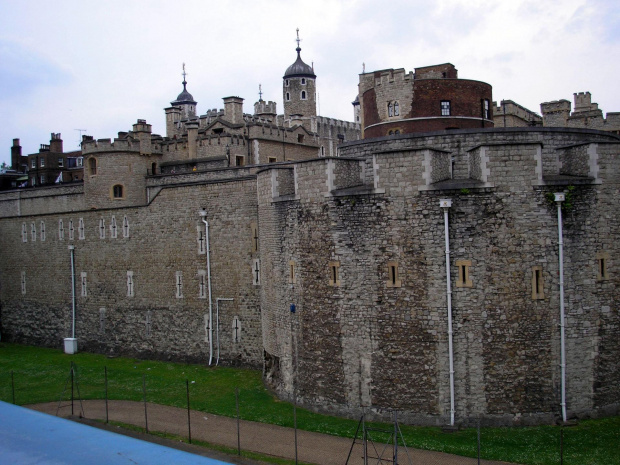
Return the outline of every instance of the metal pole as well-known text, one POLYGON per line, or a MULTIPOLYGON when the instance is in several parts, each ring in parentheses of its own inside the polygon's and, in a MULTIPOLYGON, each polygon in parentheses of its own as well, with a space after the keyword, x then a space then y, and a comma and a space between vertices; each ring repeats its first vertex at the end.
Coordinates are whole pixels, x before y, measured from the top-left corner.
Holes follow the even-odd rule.
POLYGON ((144 403, 145 423, 145 430, 147 434, 149 433, 148 426, 147 408, 146 397, 146 386, 145 377, 144 373, 142 377, 143 383, 143 399, 144 403))
POLYGON ((11 375, 12 393, 12 399, 14 406, 15 404, 15 394, 14 377, 14 373, 12 369, 11 371, 11 375))
POLYGON ((199 213, 205 226, 206 251, 207 265, 208 294, 209 300, 209 332, 208 336, 209 340, 209 367, 212 363, 213 353, 213 325, 212 302, 211 272, 210 261, 210 252, 209 229, 209 224, 206 218, 207 213, 206 210, 201 210, 199 213))
POLYGON ((109 421, 108 402, 108 381, 107 370, 107 366, 104 367, 105 387, 105 399, 106 419, 106 423, 110 422, 109 421))
POLYGON ((565 318, 564 295, 564 279, 563 256, 563 240, 562 221, 561 202, 565 200, 565 193, 555 193, 555 200, 557 204, 558 224, 559 266, 559 282, 560 304, 560 331, 561 359, 560 363, 561 371, 561 402, 562 418, 563 422, 567 422, 566 403, 566 364, 565 341, 565 318))
POLYGON ((451 206, 451 199, 440 199, 440 206, 444 212, 445 246, 446 270, 446 281, 448 332, 449 366, 450 400, 450 425, 454 426, 455 409, 454 390, 454 372, 453 349, 452 309, 451 294, 450 267, 449 231, 449 225, 448 210, 451 206))
POLYGON ((74 371, 73 362, 71 362, 70 376, 71 378, 71 414, 73 417, 74 413, 74 371))
POLYGON ((236 409, 237 429, 237 437, 238 453, 239 457, 241 455, 240 440, 240 427, 239 410, 238 389, 236 386, 235 391, 236 409))
POLYGON ((190 445, 192 443, 191 430, 190 409, 190 400, 189 387, 189 383, 187 379, 186 380, 186 385, 187 405, 188 425, 188 429, 189 441, 190 445))

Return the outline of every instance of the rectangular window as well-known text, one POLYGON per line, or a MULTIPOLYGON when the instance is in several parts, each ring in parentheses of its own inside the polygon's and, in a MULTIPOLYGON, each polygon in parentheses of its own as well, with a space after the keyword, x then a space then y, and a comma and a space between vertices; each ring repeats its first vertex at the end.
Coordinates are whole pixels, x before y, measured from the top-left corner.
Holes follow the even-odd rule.
POLYGON ((74 240, 74 229, 73 220, 70 220, 69 223, 69 240, 74 240))
POLYGON ((127 216, 124 216, 123 223, 123 236, 124 238, 128 238, 129 236, 129 224, 127 216))
POLYGON ((34 222, 32 222, 31 225, 31 239, 34 243, 36 240, 36 226, 34 222))
POLYGON ((329 285, 336 287, 340 286, 341 284, 339 273, 340 263, 339 261, 330 261, 328 265, 329 271, 329 285))
POLYGON ((444 116, 450 116, 451 112, 450 103, 450 101, 444 101, 446 100, 442 101, 441 102, 441 115, 444 116))
POLYGON ((483 118, 486 119, 490 119, 490 104, 488 99, 484 99, 483 102, 483 118))
POLYGON ((233 330, 232 339, 233 343, 237 343, 240 342, 241 328, 240 321, 238 316, 234 316, 232 326, 232 332, 233 330))
POLYGON ((134 271, 127 271, 127 297, 134 297, 135 293, 134 287, 133 272, 134 271))
POLYGON ((244 156, 236 156, 235 158, 236 166, 243 166, 245 165, 245 161, 244 156))
POLYGON ((81 296, 83 297, 87 297, 87 273, 85 272, 81 272, 81 296))
POLYGON ((58 228, 59 240, 64 240, 64 227, 63 220, 61 219, 59 219, 58 228))
POLYGON ((21 291, 22 295, 25 295, 26 293, 26 273, 27 272, 23 271, 21 273, 21 291))
POLYGON ((207 298, 207 287, 206 270, 198 270, 198 279, 199 289, 198 298, 203 299, 207 298))
POLYGON ((388 262, 387 266, 388 278, 387 283, 387 287, 390 288, 401 287, 402 283, 399 277, 398 267, 398 263, 394 261, 388 262))
POLYGON ((32 158, 31 161, 31 168, 34 169, 36 168, 36 158, 32 158))
POLYGON ((456 284, 457 288, 469 287, 473 287, 473 284, 470 275, 471 260, 457 260, 456 265, 458 269, 458 278, 456 284))
POLYGON ((268 157, 268 163, 276 163, 277 160, 276 157, 268 157))
POLYGON ((40 182, 42 185, 46 183, 47 181, 46 175, 41 175, 40 178, 40 182))
POLYGON ((43 168, 45 167, 45 159, 46 158, 42 157, 40 159, 40 167, 43 168))
POLYGON ((260 285, 260 260, 258 259, 254 259, 252 265, 253 286, 254 285, 260 285))
POLYGON ((45 224, 43 221, 41 221, 40 226, 40 239, 42 242, 45 241, 46 237, 45 224))
POLYGON ((251 250, 253 253, 258 251, 259 245, 259 238, 257 224, 255 223, 251 223, 250 228, 251 226, 251 234, 252 248, 251 250))
POLYGON ((78 231, 80 240, 84 240, 85 238, 85 228, 83 218, 80 218, 79 221, 78 231))
POLYGON ((23 223, 22 226, 22 242, 27 242, 27 228, 26 223, 23 223))
POLYGON ((116 223, 115 216, 112 216, 110 224, 110 237, 114 239, 118 238, 117 237, 117 227, 116 223))
POLYGON ((175 274, 175 282, 176 294, 176 298, 183 298, 183 285, 182 272, 178 270, 175 274))
POLYGON ((199 224, 197 227, 197 248, 198 254, 203 255, 201 254, 206 254, 206 235, 205 237, 206 232, 205 229, 204 224, 199 224))
POLYGON ((64 159, 61 157, 59 157, 58 160, 58 167, 62 168, 63 166, 64 168, 64 159))
POLYGON ((544 290, 543 273, 542 266, 533 266, 532 269, 532 299, 536 300, 540 300, 545 298, 544 294, 544 290))
POLYGON ((608 269, 609 257, 609 253, 603 252, 599 252, 596 257, 597 261, 597 281, 604 281, 609 279, 608 269))
POLYGON ((299 143, 303 143, 304 141, 304 135, 302 134, 298 134, 297 137, 297 142, 299 143))
POLYGON ((291 284, 296 284, 296 277, 295 262, 293 261, 289 261, 289 272, 288 283, 291 284))
POLYGON ((105 239, 105 222, 104 218, 100 218, 99 223, 99 227, 100 239, 105 239))

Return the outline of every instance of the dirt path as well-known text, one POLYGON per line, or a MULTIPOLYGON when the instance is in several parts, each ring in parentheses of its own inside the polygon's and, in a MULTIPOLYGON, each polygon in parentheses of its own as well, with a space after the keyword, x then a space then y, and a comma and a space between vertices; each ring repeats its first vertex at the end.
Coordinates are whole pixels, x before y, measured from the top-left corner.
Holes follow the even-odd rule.
MULTIPOLYGON (((295 459, 294 436, 294 429, 242 420, 240 426, 241 449, 278 457, 295 459)), ((298 430, 298 461, 320 465, 345 465, 353 440, 329 435, 298 430)), ((194 411, 190 412, 192 438, 237 449, 237 423, 235 419, 194 411)), ((186 409, 147 403, 148 431, 164 432, 186 437, 188 436, 188 418, 186 409)), ((145 427, 144 403, 125 401, 109 401, 109 420, 145 427)), ((439 465, 476 465, 478 460, 443 453, 409 449, 408 453, 412 464, 439 465)), ((105 419, 105 402, 101 400, 83 401, 84 416, 89 419, 105 419)), ((57 413, 58 402, 26 406, 32 409, 53 415, 57 413)), ((363 446, 359 444, 354 447, 349 464, 354 465, 363 465, 363 446)), ((64 403, 57 415, 66 417, 71 415, 71 406, 64 403)), ((399 463, 404 465, 408 463, 404 448, 399 447, 399 463)), ((482 465, 498 465, 507 463, 482 460, 482 465)), ((79 416, 79 402, 74 404, 74 414, 79 416)), ((391 459, 391 450, 387 450, 383 457, 391 459)), ((368 462, 378 463, 376 459, 368 462)))

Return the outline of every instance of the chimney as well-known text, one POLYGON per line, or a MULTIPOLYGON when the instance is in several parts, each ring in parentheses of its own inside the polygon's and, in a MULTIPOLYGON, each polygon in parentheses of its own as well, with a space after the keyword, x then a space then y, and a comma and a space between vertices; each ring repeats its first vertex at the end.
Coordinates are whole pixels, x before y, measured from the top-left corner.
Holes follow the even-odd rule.
POLYGON ((20 145, 20 139, 16 137, 13 141, 13 145, 11 148, 11 167, 13 170, 20 171, 20 162, 22 154, 22 148, 20 145))
POLYGON ((243 122, 243 98, 237 97, 227 97, 223 99, 225 108, 224 111, 224 119, 225 119, 233 124, 239 124, 243 122))
POLYGON ((50 145, 50 152, 55 153, 63 153, 63 142, 61 138, 61 134, 59 133, 53 133, 51 134, 50 145))

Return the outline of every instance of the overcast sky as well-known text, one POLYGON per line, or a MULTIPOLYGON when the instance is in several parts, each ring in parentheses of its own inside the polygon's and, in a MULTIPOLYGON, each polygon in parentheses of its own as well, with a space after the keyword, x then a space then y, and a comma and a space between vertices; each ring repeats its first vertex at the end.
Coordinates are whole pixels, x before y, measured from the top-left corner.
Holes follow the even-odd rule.
POLYGON ((363 62, 367 71, 389 68, 407 69, 448 62, 455 64, 460 77, 488 82, 493 86, 493 100, 511 99, 539 113, 541 102, 562 99, 573 100, 573 92, 588 91, 604 112, 620 111, 618 80, 620 73, 620 15, 617 0, 394 0, 389 2, 317 0, 253 1, 178 1, 0 0, 0 160, 9 163, 12 138, 20 138, 24 154, 35 153, 41 143, 49 143, 50 133, 62 133, 66 151, 78 149, 79 128, 96 138, 114 138, 118 131, 127 131, 139 117, 152 124, 154 133, 165 134, 164 108, 182 91, 182 63, 186 63, 188 90, 197 102, 199 115, 211 108, 223 108, 222 97, 235 95, 244 98, 244 112, 252 113, 260 82, 265 100, 276 100, 278 112, 282 112, 282 75, 295 58, 295 30, 299 27, 303 61, 314 64, 321 115, 352 121, 352 107, 363 62))

